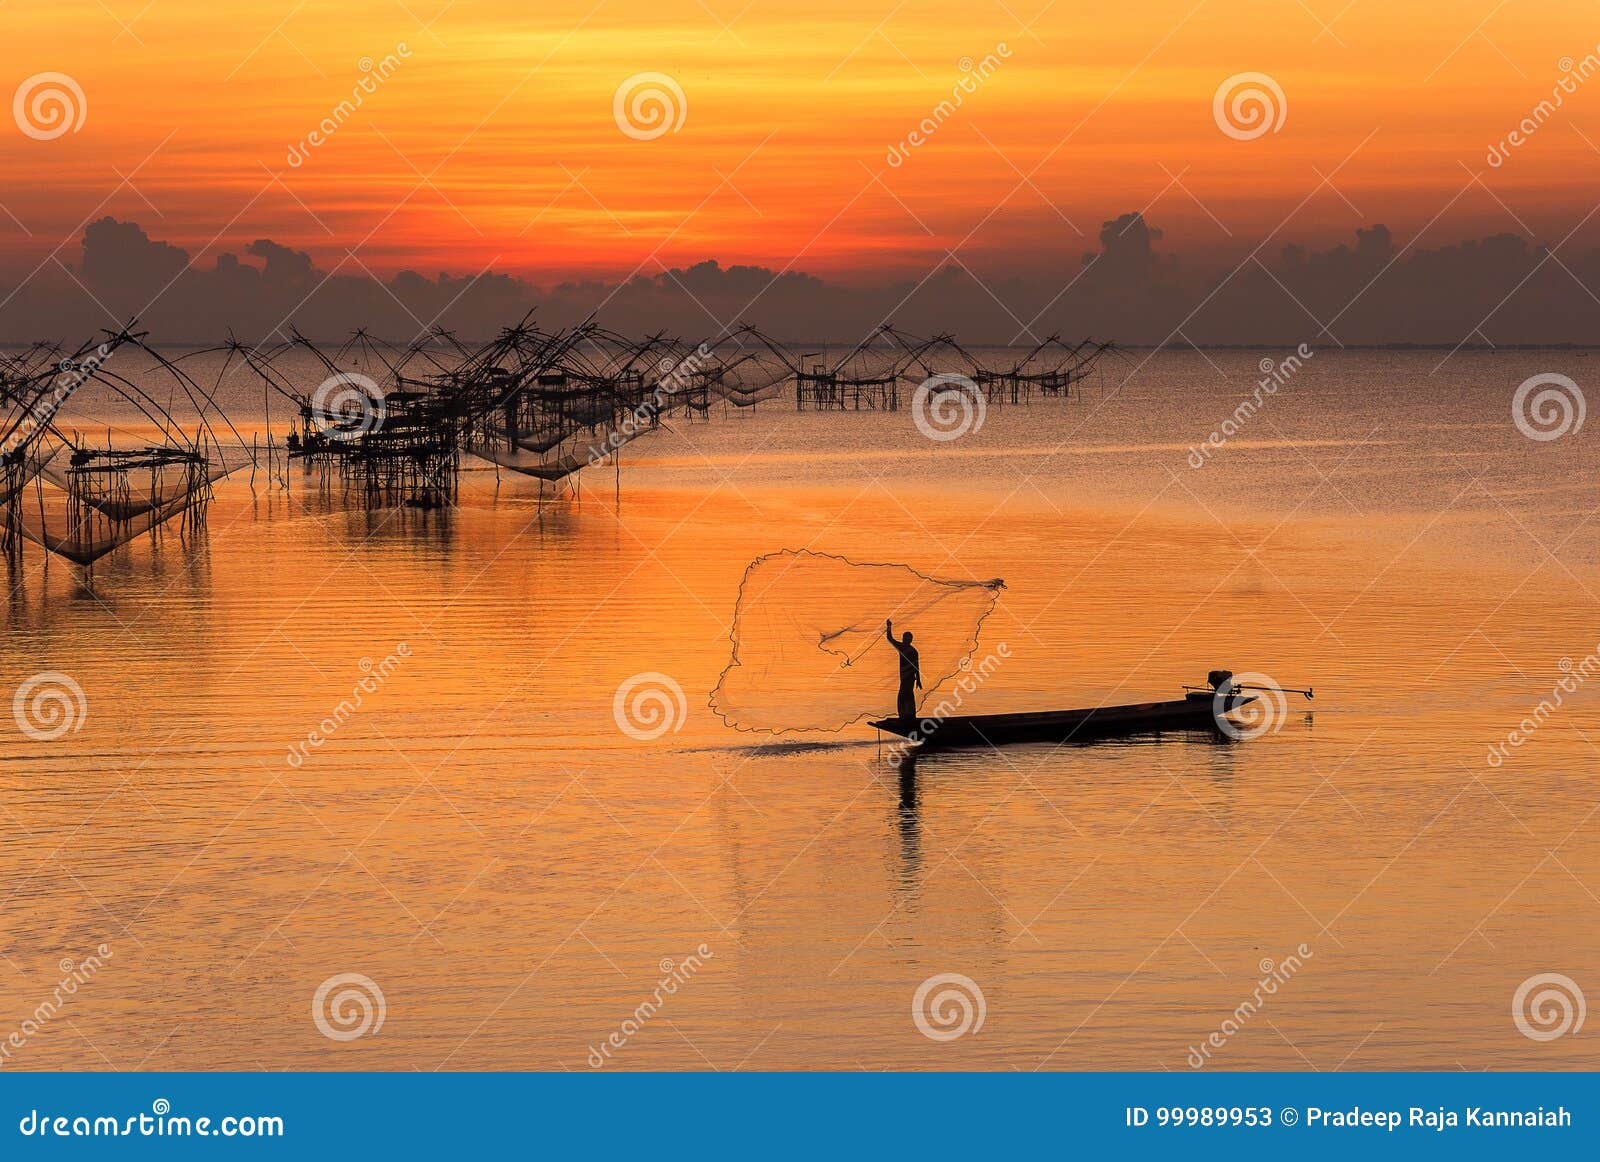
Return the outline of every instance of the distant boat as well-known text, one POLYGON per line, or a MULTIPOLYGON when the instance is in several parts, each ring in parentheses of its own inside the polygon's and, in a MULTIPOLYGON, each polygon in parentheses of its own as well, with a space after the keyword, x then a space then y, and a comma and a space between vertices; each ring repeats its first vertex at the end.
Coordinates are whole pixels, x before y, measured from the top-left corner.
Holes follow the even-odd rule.
MULTIPOLYGON (((1184 698, 1170 701, 1075 709, 1003 714, 949 716, 912 719, 889 718, 871 722, 871 726, 915 742, 924 750, 1028 742, 1059 742, 1102 739, 1165 731, 1221 731, 1225 715, 1259 700, 1254 694, 1237 692, 1277 688, 1237 686, 1223 696, 1215 689, 1189 689, 1184 698)), ((1286 691, 1312 697, 1310 689, 1286 691)))

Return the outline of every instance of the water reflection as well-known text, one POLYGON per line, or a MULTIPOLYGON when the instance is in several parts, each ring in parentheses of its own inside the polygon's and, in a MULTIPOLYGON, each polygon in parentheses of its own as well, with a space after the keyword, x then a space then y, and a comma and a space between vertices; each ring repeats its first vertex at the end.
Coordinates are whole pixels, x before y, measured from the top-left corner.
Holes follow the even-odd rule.
POLYGON ((889 760, 891 764, 897 766, 898 804, 896 816, 900 847, 899 881, 901 892, 908 897, 914 897, 919 889, 922 855, 922 839, 918 797, 917 757, 914 751, 906 751, 889 760))
MULTIPOLYGON (((9 886, 6 989, 32 1006, 59 961, 115 937, 115 967, 72 1001, 72 1027, 29 1045, 28 1068, 177 1068, 340 1067, 345 1058, 303 1016, 315 987, 337 971, 378 979, 400 1019, 356 1047, 372 1068, 559 1068, 648 996, 661 960, 707 941, 717 957, 628 1048, 628 1067, 1159 1068, 1243 996, 1260 960, 1310 940, 1318 951, 1303 985, 1272 998, 1272 1024, 1229 1043, 1227 1068, 1452 1067, 1455 1060, 1534 1069, 1579 1063, 1585 1041, 1528 1042, 1504 1016, 1510 948, 1555 947, 1575 965, 1600 957, 1579 878, 1595 884, 1593 784, 1572 775, 1593 759, 1594 704, 1576 697, 1500 770, 1484 766, 1483 745, 1523 719, 1595 639, 1580 617, 1595 579, 1550 567, 1536 584, 1489 570, 1520 537, 1499 506, 1456 513, 1425 539, 1392 498, 1429 515, 1462 486, 1414 449, 1302 449, 1368 512, 1350 520, 1331 490, 1307 496, 1300 453, 1239 449, 1205 469, 1225 515, 1144 507, 1170 481, 1161 450, 1110 451, 1121 436, 1165 425, 1175 447, 1210 429, 1254 361, 1217 357, 1241 373, 1215 393, 1145 392, 1135 412, 1109 400, 1085 445, 1048 461, 1050 503, 1020 493, 987 456, 1036 439, 1037 412, 990 412, 984 455, 938 462, 936 489, 909 478, 927 457, 895 459, 897 504, 859 504, 859 466, 811 458, 812 419, 698 429, 736 464, 769 436, 782 457, 738 470, 737 489, 707 487, 703 464, 629 464, 617 519, 614 476, 558 503, 528 483, 476 475, 451 513, 395 512, 392 537, 295 476, 293 492, 219 483, 206 544, 145 540, 103 560, 94 596, 73 600, 76 570, 31 555, 7 567, 1 699, 41 669, 70 673, 90 700, 84 729, 51 745, 0 730, 0 875, 9 886), (916 560, 953 575, 1006 576, 1011 589, 986 631, 1016 654, 974 713, 1125 702, 1170 691, 1216 662, 1317 682, 1319 713, 1247 743, 1198 735, 875 758, 869 731, 792 742, 730 732, 704 703, 730 653, 729 615, 748 561, 774 547, 812 543, 863 560, 916 560), (991 1006, 983 1034, 940 1045, 916 1032, 906 1008, 919 982, 948 971, 979 981, 991 1006), (644 744, 618 733, 612 700, 622 681, 645 669, 669 673, 686 691, 683 728, 644 744), (349 698, 363 657, 379 658, 403 638, 415 653, 303 769, 285 766, 284 748, 349 698), (927 511, 959 555, 945 566, 928 547, 927 511), (1318 519, 1263 509, 1281 496, 1318 519)), ((1347 410, 1348 386, 1276 397, 1274 421, 1318 438, 1404 420, 1391 400, 1405 363, 1371 363, 1369 413, 1347 410)), ((1559 545, 1577 518, 1569 496, 1531 490, 1511 502, 1544 544, 1559 545)), ((1483 485, 1502 489, 1524 479, 1514 432, 1483 485)), ((1504 391, 1440 405, 1501 417, 1504 391)), ((1545 452, 1578 461, 1590 433, 1545 452)), ((1204 378, 1204 362, 1152 361, 1204 378)))

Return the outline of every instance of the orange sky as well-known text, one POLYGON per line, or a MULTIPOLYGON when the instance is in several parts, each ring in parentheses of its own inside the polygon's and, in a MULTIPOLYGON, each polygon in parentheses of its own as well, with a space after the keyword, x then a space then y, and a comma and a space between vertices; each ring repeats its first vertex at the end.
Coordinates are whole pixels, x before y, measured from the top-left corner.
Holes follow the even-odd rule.
POLYGON ((1236 253, 1273 229, 1282 240, 1330 245, 1379 220, 1428 246, 1509 228, 1556 242, 1585 218, 1600 180, 1600 78, 1578 89, 1499 169, 1484 157, 1561 79, 1560 59, 1597 51, 1600 10, 1589 0, 1413 0, 1397 4, 1333 0, 1147 0, 1098 8, 1028 0, 821 0, 653 0, 514 0, 156 0, 14 0, 0 9, 7 36, 5 92, 39 71, 70 74, 88 103, 81 131, 41 142, 5 123, 0 136, 0 266, 30 268, 57 247, 73 263, 82 222, 110 212, 209 257, 264 236, 311 251, 322 265, 471 273, 488 266, 537 278, 614 275, 717 257, 862 281, 924 272, 947 251, 991 276, 1075 264, 1107 217, 1141 208, 1182 253, 1236 253), (1222 79, 1245 70, 1269 73, 1283 89, 1288 109, 1281 131, 1244 142, 1224 136, 1213 119, 1212 96, 1222 79), (651 141, 626 137, 613 118, 613 94, 624 77, 665 72, 682 87, 687 105, 682 129, 651 141), (1011 55, 896 169, 885 157, 957 85, 962 57, 980 59, 1003 41, 1011 55), (297 168, 286 157, 357 85, 361 57, 380 59, 403 43, 411 55, 297 168))

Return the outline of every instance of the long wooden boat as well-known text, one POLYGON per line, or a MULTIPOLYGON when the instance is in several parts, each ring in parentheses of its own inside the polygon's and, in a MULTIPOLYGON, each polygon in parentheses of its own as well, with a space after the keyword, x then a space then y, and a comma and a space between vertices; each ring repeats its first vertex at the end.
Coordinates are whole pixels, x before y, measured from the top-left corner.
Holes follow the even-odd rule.
POLYGON ((910 719, 890 718, 871 722, 870 726, 900 736, 928 749, 1026 742, 1060 742, 1109 738, 1164 731, 1220 731, 1222 716, 1257 700, 1254 694, 1228 693, 1224 699, 1209 691, 1189 693, 1179 700, 1082 709, 910 719))

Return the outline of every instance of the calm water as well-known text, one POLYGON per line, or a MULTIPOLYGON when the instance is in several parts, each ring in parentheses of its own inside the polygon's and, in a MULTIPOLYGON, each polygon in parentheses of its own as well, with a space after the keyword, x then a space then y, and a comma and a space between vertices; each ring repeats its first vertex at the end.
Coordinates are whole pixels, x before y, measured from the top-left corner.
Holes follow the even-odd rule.
POLYGON ((146 541, 99 564, 93 594, 30 546, 5 611, 0 688, 47 669, 71 675, 89 707, 79 732, 51 742, 0 731, 0 1034, 25 1033, 5 1068, 576 1069, 615 1032, 608 1068, 1171 1069, 1231 1021, 1207 1068, 1600 1068, 1591 1030, 1539 1042, 1518 1032, 1512 997, 1527 978, 1555 971, 1600 997, 1600 691, 1584 683, 1498 767, 1485 756, 1600 643, 1594 466, 1599 423, 1542 443, 1512 425, 1511 392, 1530 374, 1557 370, 1586 385, 1595 362, 1572 353, 1465 354, 1320 353, 1198 470, 1188 456, 1254 386, 1261 352, 1134 356, 1079 401, 991 409, 980 431, 945 444, 919 436, 909 414, 797 416, 783 407, 718 418, 638 442, 573 496, 540 499, 538 485, 473 471, 457 511, 348 512, 298 476, 290 493, 220 485, 205 542, 146 541), (1165 698, 1217 665, 1317 688, 1263 738, 1225 745, 1199 737, 923 757, 904 781, 864 729, 771 748, 723 727, 704 703, 730 653, 729 623, 742 570, 758 554, 802 547, 1009 584, 983 635, 1013 656, 970 705, 992 711, 1165 698), (688 697, 680 728, 650 742, 627 737, 612 718, 614 691, 641 670, 670 675, 688 697), (384 996, 384 1024, 349 1042, 324 1037, 312 1015, 318 985, 347 972, 371 978, 384 996), (919 984, 947 972, 967 976, 983 994, 983 1026, 950 1041, 925 1037, 912 1013, 919 984), (368 672, 388 674, 324 744, 286 761, 368 672), (21 1024, 102 943, 111 954, 35 1033, 21 1024), (1236 1019, 1274 969, 1284 982, 1236 1019))

